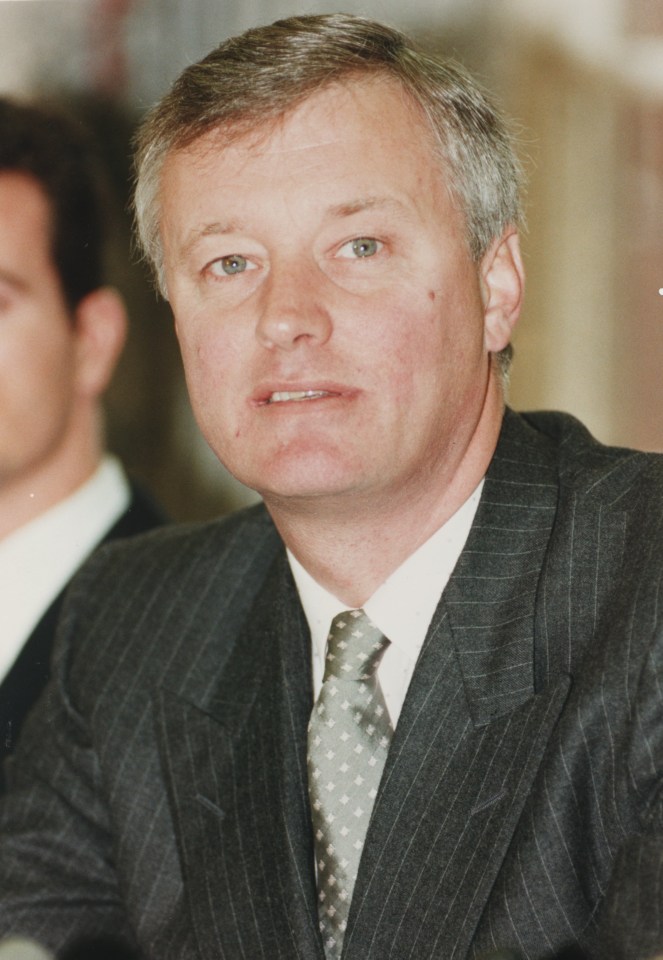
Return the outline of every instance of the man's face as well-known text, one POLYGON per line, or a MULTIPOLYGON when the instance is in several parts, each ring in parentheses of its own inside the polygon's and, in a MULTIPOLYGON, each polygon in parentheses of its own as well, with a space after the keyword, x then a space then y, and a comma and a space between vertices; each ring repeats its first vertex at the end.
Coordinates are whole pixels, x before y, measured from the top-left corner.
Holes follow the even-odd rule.
POLYGON ((449 483, 475 431, 486 393, 490 366, 484 333, 484 308, 478 269, 468 253, 462 216, 451 201, 439 164, 432 155, 426 127, 410 101, 390 82, 361 81, 323 89, 279 121, 226 145, 218 131, 167 157, 161 187, 166 278, 195 414, 213 450, 234 474, 273 503, 289 498, 334 498, 336 503, 387 503, 400 496, 416 496, 434 483, 449 483))
POLYGON ((46 198, 37 182, 24 174, 0 171, 0 489, 28 478, 32 471, 42 468, 62 444, 71 415, 75 339, 72 320, 64 300, 58 276, 51 260, 49 210, 46 198))

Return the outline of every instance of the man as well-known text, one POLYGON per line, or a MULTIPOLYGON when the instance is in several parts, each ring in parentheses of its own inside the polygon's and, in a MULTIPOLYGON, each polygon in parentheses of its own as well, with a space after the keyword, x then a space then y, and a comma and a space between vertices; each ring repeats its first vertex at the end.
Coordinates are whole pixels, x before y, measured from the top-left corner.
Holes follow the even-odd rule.
POLYGON ((456 68, 414 53, 400 35, 380 25, 339 14, 289 19, 230 40, 185 72, 142 129, 136 202, 141 237, 173 309, 196 416, 220 460, 264 497, 264 504, 223 522, 106 550, 81 574, 64 617, 55 681, 23 739, 15 787, 2 812, 0 931, 34 937, 59 952, 89 936, 116 936, 148 958, 452 959, 484 956, 634 958, 652 956, 663 942, 658 876, 661 861, 659 623, 662 463, 656 457, 601 447, 571 418, 555 415, 520 416, 504 410, 504 367, 522 296, 517 169, 504 126, 474 83, 456 68))
MULTIPOLYGON (((126 326, 125 308, 118 294, 103 282, 104 210, 102 188, 93 151, 81 130, 64 116, 39 106, 2 99, 0 103, 0 580, 2 584, 2 630, 0 638, 0 761, 12 752, 24 718, 47 680, 56 621, 66 583, 95 546, 104 539, 142 532, 162 520, 158 511, 140 491, 131 488, 117 460, 104 454, 101 400, 123 345, 126 326)), ((0 770, 0 792, 4 781, 0 770)))

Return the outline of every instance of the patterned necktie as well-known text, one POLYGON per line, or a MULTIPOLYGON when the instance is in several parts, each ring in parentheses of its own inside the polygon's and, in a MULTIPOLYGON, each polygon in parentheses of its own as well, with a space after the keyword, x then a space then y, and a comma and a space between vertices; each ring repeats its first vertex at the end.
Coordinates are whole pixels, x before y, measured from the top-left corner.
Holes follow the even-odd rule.
POLYGON ((318 878, 318 909, 326 956, 330 960, 340 957, 349 908, 364 840, 393 730, 376 674, 377 668, 388 641, 361 610, 351 610, 334 618, 328 640, 325 671, 321 690, 311 715, 308 738, 308 774, 318 878))

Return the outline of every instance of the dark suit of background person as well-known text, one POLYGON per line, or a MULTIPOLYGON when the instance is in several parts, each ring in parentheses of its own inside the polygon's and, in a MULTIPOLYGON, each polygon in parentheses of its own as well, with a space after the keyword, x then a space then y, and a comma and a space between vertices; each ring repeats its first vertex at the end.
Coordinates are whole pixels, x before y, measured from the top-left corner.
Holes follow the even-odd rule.
MULTIPOLYGON (((8 673, 0 684, 0 794, 4 789, 4 762, 14 749, 25 718, 44 688, 50 675, 50 664, 58 620, 66 591, 64 589, 50 605, 36 625, 8 673)), ((133 485, 130 506, 105 535, 102 544, 116 539, 134 536, 163 523, 165 519, 163 512, 146 493, 133 485)))
POLYGON ((434 612, 407 686, 365 836, 343 942, 342 960, 476 960, 499 949, 530 959, 645 960, 663 947, 660 865, 663 860, 661 634, 663 459, 599 445, 568 415, 505 413, 503 361, 523 297, 515 165, 504 127, 479 90, 461 72, 413 53, 401 36, 385 27, 340 14, 289 20, 235 38, 186 71, 140 133, 136 206, 142 235, 173 309, 194 410, 212 449, 233 473, 262 494, 264 504, 217 523, 159 531, 98 552, 76 579, 63 610, 52 681, 23 730, 11 789, 0 803, 0 935, 29 935, 64 956, 80 940, 117 938, 149 960, 323 960, 316 864, 306 756, 318 661, 308 624, 329 623, 325 603, 359 609, 384 590, 397 613, 404 594, 389 589, 400 571, 481 492, 468 537, 434 564, 453 560, 449 581, 433 577, 434 612), (293 574, 286 547, 320 588, 314 602, 293 574), (149 190, 158 189, 164 259, 154 241, 149 190), (481 234, 471 199, 493 225, 476 253, 481 234), (432 132, 447 146, 444 163, 431 147, 432 132))
MULTIPOLYGON (((5 617, 0 639, 0 762, 13 751, 24 718, 47 680, 57 617, 68 578, 101 540, 133 535, 164 521, 164 515, 146 493, 129 484, 120 464, 105 454, 101 400, 123 346, 126 324, 125 306, 116 291, 104 286, 104 250, 107 210, 103 175, 95 151, 79 124, 49 107, 0 99, 0 553, 4 581, 0 587, 5 617)), ((4 787, 4 769, 0 769, 0 793, 4 787)))

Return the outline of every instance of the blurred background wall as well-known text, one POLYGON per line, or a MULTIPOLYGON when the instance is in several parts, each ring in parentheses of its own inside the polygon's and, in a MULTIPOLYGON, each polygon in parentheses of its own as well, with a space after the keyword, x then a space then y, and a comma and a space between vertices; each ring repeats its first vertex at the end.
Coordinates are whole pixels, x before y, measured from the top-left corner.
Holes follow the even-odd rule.
MULTIPOLYGON (((517 122, 523 159, 530 181, 527 202, 529 227, 523 242, 528 277, 527 303, 517 336, 510 400, 517 409, 556 407, 575 413, 604 441, 663 451, 663 0, 410 0, 343 0, 340 9, 384 19, 413 33, 424 47, 458 58, 478 74, 517 122)), ((298 0, 0 0, 0 93, 61 97, 93 127, 102 142, 118 196, 118 213, 110 255, 113 279, 128 298, 132 319, 131 340, 109 399, 109 440, 135 474, 147 481, 177 519, 197 519, 225 512, 252 498, 220 468, 197 432, 188 405, 168 308, 157 300, 143 269, 130 254, 129 190, 130 140, 136 122, 186 64, 200 57, 226 36, 283 15, 334 9, 333 4, 298 0)))

